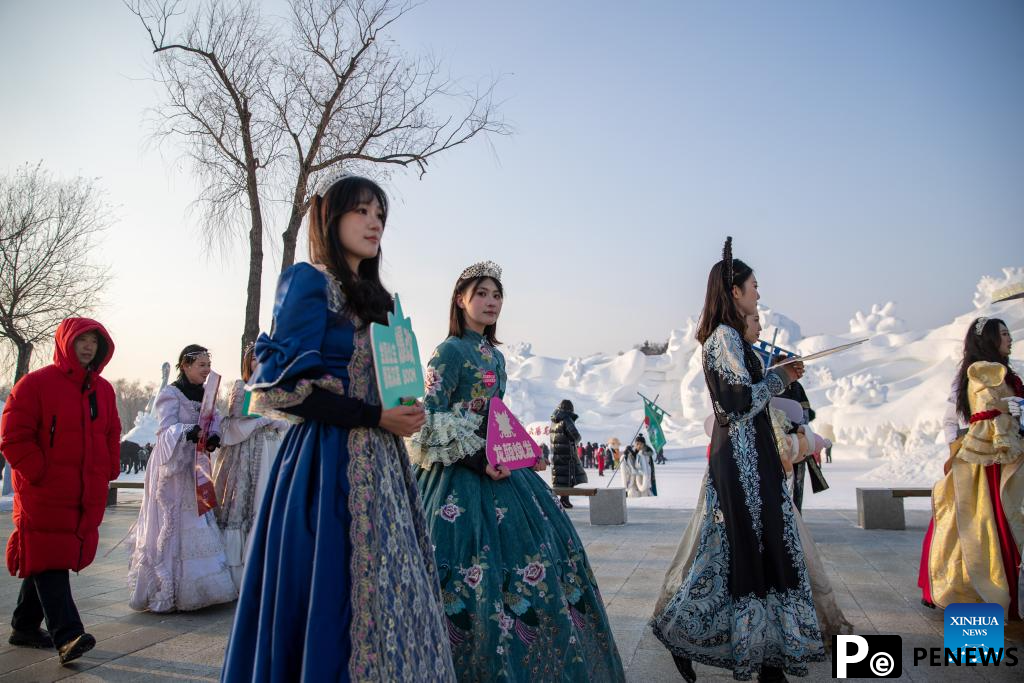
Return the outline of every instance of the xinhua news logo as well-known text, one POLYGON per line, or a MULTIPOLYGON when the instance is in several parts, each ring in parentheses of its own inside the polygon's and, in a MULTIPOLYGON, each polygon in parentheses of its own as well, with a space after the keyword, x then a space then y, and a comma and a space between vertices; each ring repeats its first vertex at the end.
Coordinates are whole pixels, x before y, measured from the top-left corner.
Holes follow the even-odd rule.
POLYGON ((1017 647, 1004 647, 1004 611, 1001 605, 990 603, 956 603, 944 608, 944 648, 913 648, 913 665, 937 667, 962 666, 966 667, 985 666, 1016 667, 1019 663, 1017 647))
POLYGON ((833 660, 832 672, 833 678, 899 678, 902 674, 902 638, 896 635, 838 635, 833 637, 832 644, 833 660))
POLYGON ((947 652, 947 662, 952 662, 959 657, 952 656, 959 650, 967 663, 978 663, 982 656, 991 651, 998 652, 1001 656, 1004 645, 1004 611, 1001 605, 990 603, 956 603, 944 608, 944 647, 947 652))

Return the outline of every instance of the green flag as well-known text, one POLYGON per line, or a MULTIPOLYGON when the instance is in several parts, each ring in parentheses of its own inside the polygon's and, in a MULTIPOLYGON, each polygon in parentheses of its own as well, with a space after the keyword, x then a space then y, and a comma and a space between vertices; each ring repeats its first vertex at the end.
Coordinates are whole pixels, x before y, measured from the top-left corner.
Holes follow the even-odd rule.
POLYGON ((651 447, 656 452, 665 446, 666 440, 661 425, 662 420, 666 412, 643 396, 644 403, 645 417, 644 421, 651 447))

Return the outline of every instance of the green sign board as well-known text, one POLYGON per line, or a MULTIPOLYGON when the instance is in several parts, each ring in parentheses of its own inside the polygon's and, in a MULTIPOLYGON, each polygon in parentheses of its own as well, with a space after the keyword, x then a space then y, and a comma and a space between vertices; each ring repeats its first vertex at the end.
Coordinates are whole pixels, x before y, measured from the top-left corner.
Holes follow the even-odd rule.
POLYGON ((410 319, 404 316, 399 297, 395 294, 394 313, 389 313, 387 326, 371 322, 370 331, 375 368, 382 408, 387 409, 398 406, 403 399, 412 399, 424 396, 424 376, 417 341, 413 332, 410 319))

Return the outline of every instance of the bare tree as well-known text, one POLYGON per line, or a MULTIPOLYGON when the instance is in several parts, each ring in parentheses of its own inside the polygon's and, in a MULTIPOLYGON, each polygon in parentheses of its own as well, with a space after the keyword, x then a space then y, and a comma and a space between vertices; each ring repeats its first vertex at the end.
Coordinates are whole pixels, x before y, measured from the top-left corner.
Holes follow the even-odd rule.
POLYGON ((229 244, 241 225, 248 224, 249 269, 242 347, 258 335, 264 234, 261 190, 265 185, 267 172, 277 158, 278 125, 267 118, 274 111, 266 99, 269 89, 266 79, 272 77, 274 41, 255 3, 245 0, 230 2, 208 1, 188 17, 179 35, 168 37, 169 24, 179 15, 180 0, 149 0, 128 4, 144 25, 157 58, 153 75, 165 88, 165 103, 157 109, 157 138, 176 137, 184 141, 186 153, 204 186, 197 200, 204 213, 204 230, 209 243, 229 244))
POLYGON ((146 409, 151 398, 156 391, 156 385, 152 383, 143 384, 139 379, 130 381, 123 378, 113 380, 112 385, 114 390, 117 408, 122 427, 122 433, 129 431, 134 425, 138 413, 146 409))
POLYGON ((29 371, 34 346, 49 339, 62 319, 88 312, 98 303, 100 293, 107 281, 107 268, 90 262, 90 253, 98 237, 113 221, 112 209, 94 180, 79 177, 66 181, 56 180, 38 164, 34 166, 25 165, 9 176, 0 176, 0 234, 4 235, 0 258, 0 339, 10 340, 16 354, 14 382, 29 371))
POLYGON ((386 38, 386 30, 415 6, 406 0, 290 0, 287 19, 264 18, 252 0, 208 1, 186 16, 180 0, 125 0, 131 10, 140 19, 158 56, 153 77, 165 86, 166 98, 158 111, 159 135, 183 138, 190 159, 206 186, 198 200, 204 208, 204 226, 208 239, 230 241, 237 226, 247 223, 250 261, 242 348, 258 334, 265 205, 285 207, 288 217, 283 240, 282 271, 294 262, 297 237, 317 177, 341 165, 381 178, 395 168, 412 167, 422 176, 432 158, 478 137, 510 132, 496 114, 492 82, 480 90, 466 90, 444 75, 436 60, 409 58, 386 38), (171 36, 170 26, 181 18, 185 25, 171 36))
POLYGON ((423 177, 430 159, 480 136, 510 132, 498 116, 493 98, 494 81, 479 91, 465 91, 443 74, 442 66, 433 59, 411 59, 383 37, 388 28, 415 7, 412 3, 387 0, 290 0, 293 41, 291 49, 279 52, 279 77, 272 81, 276 88, 272 99, 282 131, 295 149, 286 158, 285 180, 290 181, 289 218, 283 238, 282 271, 293 263, 298 232, 311 197, 312 178, 339 165, 351 168, 377 168, 377 173, 387 175, 389 168, 412 167, 423 177))

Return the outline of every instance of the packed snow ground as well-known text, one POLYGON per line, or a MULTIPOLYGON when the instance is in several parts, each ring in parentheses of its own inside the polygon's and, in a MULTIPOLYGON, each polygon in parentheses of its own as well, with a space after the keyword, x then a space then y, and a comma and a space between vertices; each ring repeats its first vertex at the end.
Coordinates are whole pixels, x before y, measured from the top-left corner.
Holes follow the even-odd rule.
MULTIPOLYGON (((628 508, 653 508, 691 510, 696 506, 700 485, 707 466, 706 446, 680 449, 669 448, 664 452, 669 463, 656 466, 656 482, 659 496, 654 497, 628 498, 628 508)), ((879 482, 869 475, 878 466, 877 462, 859 457, 855 451, 844 454, 842 448, 833 448, 833 461, 822 466, 829 489, 817 494, 811 492, 809 480, 805 479, 803 510, 820 509, 856 509, 856 488, 887 486, 891 484, 879 482)), ((612 481, 609 469, 600 477, 596 468, 587 470, 588 482, 580 488, 604 488, 611 481, 611 488, 621 488, 624 484, 620 473, 612 481)), ((905 509, 930 509, 929 498, 907 498, 905 502, 905 509)), ((588 507, 590 498, 582 497, 570 498, 575 507, 588 507)), ((930 486, 941 477, 941 461, 938 466, 938 474, 922 486, 930 486)), ((550 483, 550 469, 541 475, 550 483)))

